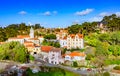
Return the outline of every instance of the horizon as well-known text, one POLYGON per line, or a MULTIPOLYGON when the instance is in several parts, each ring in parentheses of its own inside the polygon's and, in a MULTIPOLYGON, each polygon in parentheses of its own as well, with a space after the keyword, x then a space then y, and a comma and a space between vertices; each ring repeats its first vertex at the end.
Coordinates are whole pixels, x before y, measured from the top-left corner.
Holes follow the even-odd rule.
POLYGON ((67 27, 75 23, 82 24, 80 23, 86 22, 101 21, 104 16, 109 16, 107 15, 115 14, 119 16, 120 16, 120 7, 119 3, 120 1, 106 0, 106 2, 103 1, 105 0, 97 0, 93 1, 89 0, 83 1, 85 0, 78 1, 80 0, 70 0, 72 1, 66 0, 46 0, 42 1, 42 0, 7 0, 1 0, 0 3, 0 11, 1 9, 0 16, 0 25, 1 27, 5 27, 9 25, 10 24, 18 24, 22 23, 31 24, 37 24, 37 23, 46 28, 59 28, 57 27, 63 28, 67 27))

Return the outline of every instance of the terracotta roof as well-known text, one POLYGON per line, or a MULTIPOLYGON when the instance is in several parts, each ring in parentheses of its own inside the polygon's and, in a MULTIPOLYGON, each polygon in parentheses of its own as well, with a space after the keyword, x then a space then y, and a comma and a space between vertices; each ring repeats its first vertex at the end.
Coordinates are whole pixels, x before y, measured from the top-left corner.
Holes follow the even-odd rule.
POLYGON ((83 34, 75 34, 77 35, 73 34, 68 35, 72 38, 75 38, 76 35, 80 36, 79 37, 79 38, 83 38, 83 34))
POLYGON ((41 46, 41 51, 46 52, 48 52, 54 47, 50 46, 41 46))
POLYGON ((83 34, 76 34, 80 37, 78 38, 83 38, 83 34))
POLYGON ((40 45, 39 44, 35 44, 36 47, 40 47, 40 45))
POLYGON ((18 35, 17 38, 30 38, 30 36, 28 35, 18 35))
POLYGON ((31 41, 26 41, 23 43, 34 43, 31 41))
POLYGON ((67 48, 67 46, 63 46, 63 48, 67 48))
POLYGON ((76 37, 75 36, 75 34, 70 34, 69 36, 72 38, 76 37))
POLYGON ((0 42, 0 44, 4 44, 6 42, 0 42))
POLYGON ((31 38, 28 40, 40 40, 37 38, 31 38))
POLYGON ((8 38, 8 40, 15 39, 21 39, 23 38, 12 37, 10 38, 8 38))
POLYGON ((62 50, 59 48, 53 48, 49 51, 58 52, 62 50))
POLYGON ((33 48, 36 46, 33 45, 27 45, 24 47, 29 48, 29 47, 33 48))
POLYGON ((68 38, 66 36, 62 39, 66 40, 68 38))
POLYGON ((65 37, 61 38, 63 37, 60 37, 61 40, 66 40, 67 39, 66 35, 65 37))
POLYGON ((76 52, 69 53, 71 54, 67 54, 64 56, 68 55, 72 57, 77 56, 85 56, 85 54, 80 52, 74 51, 76 52))

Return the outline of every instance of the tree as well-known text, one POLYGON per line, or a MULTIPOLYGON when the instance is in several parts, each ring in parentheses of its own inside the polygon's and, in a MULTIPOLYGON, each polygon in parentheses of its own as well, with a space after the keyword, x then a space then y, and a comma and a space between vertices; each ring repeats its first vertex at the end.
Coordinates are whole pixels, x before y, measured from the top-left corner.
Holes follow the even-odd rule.
POLYGON ((0 29, 0 42, 7 40, 6 35, 3 29, 1 27, 0 29))
POLYGON ((56 39, 56 35, 52 34, 47 34, 49 35, 45 35, 44 38, 47 39, 56 39))
POLYGON ((59 42, 55 42, 54 45, 54 47, 60 48, 60 43, 59 42))
POLYGON ((78 67, 78 64, 75 60, 73 63, 73 67, 78 67))
POLYGON ((118 45, 116 44, 120 44, 120 32, 113 32, 111 36, 111 40, 113 44, 118 45))
POLYGON ((44 40, 42 44, 42 45, 53 46, 57 48, 61 47, 60 46, 59 42, 50 41, 44 40))
POLYGON ((23 46, 25 45, 23 45, 18 42, 9 42, 7 43, 6 43, 0 46, 0 59, 3 60, 12 60, 20 62, 26 62, 27 49, 23 46))
POLYGON ((116 57, 120 55, 120 46, 118 45, 110 45, 108 49, 110 53, 111 51, 112 55, 116 56, 116 57))
POLYGON ((99 40, 103 42, 110 42, 110 35, 108 33, 104 33, 99 35, 99 40))
POLYGON ((74 25, 73 25, 69 27, 68 26, 68 30, 69 34, 75 34, 79 33, 79 30, 81 25, 77 24, 76 24, 74 25))

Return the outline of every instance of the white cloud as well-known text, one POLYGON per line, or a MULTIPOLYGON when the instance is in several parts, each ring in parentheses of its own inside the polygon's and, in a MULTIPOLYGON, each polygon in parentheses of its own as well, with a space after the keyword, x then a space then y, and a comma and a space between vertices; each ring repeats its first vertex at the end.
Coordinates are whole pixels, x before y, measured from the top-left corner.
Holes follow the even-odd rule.
POLYGON ((19 14, 24 15, 28 13, 25 11, 20 11, 19 14))
POLYGON ((103 12, 98 15, 102 17, 111 15, 111 13, 107 12, 103 12))
POLYGON ((59 12, 55 11, 51 11, 53 12, 49 11, 47 11, 43 13, 38 14, 41 15, 48 16, 55 15, 59 12))
POLYGON ((120 12, 112 12, 114 13, 107 12, 103 12, 99 14, 99 16, 104 17, 104 16, 108 16, 113 14, 117 14, 115 15, 120 16, 120 12))
POLYGON ((84 9, 86 10, 78 11, 74 14, 80 16, 86 15, 92 12, 94 9, 84 9))
POLYGON ((115 14, 120 17, 120 12, 116 12, 115 14))
POLYGON ((97 21, 101 21, 103 17, 94 17, 89 19, 90 22, 97 21))
POLYGON ((43 13, 43 15, 48 16, 52 15, 51 14, 51 12, 49 11, 47 11, 43 13))

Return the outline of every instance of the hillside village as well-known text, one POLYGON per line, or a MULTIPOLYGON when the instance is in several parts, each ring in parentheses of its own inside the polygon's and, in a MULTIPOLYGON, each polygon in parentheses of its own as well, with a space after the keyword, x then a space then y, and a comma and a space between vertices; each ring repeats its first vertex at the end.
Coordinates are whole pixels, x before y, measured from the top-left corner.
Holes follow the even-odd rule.
MULTIPOLYGON (((54 64, 60 64, 65 62, 66 61, 74 61, 79 60, 77 61, 81 60, 85 60, 85 54, 84 52, 74 51, 70 53, 66 54, 62 54, 62 49, 53 47, 54 46, 46 46, 42 45, 43 40, 44 42, 44 37, 42 36, 35 37, 34 34, 34 30, 31 26, 30 33, 29 35, 19 35, 16 37, 8 38, 8 40, 6 42, 18 41, 19 42, 25 46, 28 50, 29 53, 33 56, 41 59, 45 61, 46 62, 48 62, 54 64)), ((77 49, 77 48, 82 49, 84 48, 84 42, 83 35, 81 34, 69 34, 68 36, 68 32, 67 32, 63 30, 59 31, 61 32, 57 32, 56 37, 57 37, 56 40, 53 40, 59 42, 61 47, 61 48, 72 49, 72 48, 77 49)))
MULTIPOLYGON (((16 62, 29 63, 24 65, 30 67, 29 64, 35 65, 39 66, 36 64, 40 62, 41 67, 42 66, 44 65, 48 66, 52 66, 64 69, 71 70, 80 74, 86 75, 87 73, 94 74, 94 72, 101 74, 103 74, 102 71, 112 74, 114 71, 116 75, 116 70, 113 70, 113 67, 120 67, 115 65, 119 65, 120 61, 119 62, 120 56, 120 46, 119 48, 120 42, 120 36, 119 27, 116 32, 113 30, 117 27, 115 25, 114 29, 107 25, 110 25, 104 21, 100 21, 102 22, 91 22, 93 23, 86 22, 81 25, 77 24, 75 24, 67 28, 58 28, 50 29, 42 28, 39 26, 40 27, 39 29, 35 29, 36 26, 25 26, 23 23, 17 26, 15 25, 10 25, 9 27, 3 28, 2 28, 4 33, 5 33, 7 29, 13 31, 15 27, 25 28, 27 29, 23 30, 17 29, 16 31, 20 32, 17 35, 15 31, 13 35, 11 35, 11 34, 7 36, 7 32, 6 34, 7 40, 4 36, 5 40, 0 40, 4 42, 0 42, 0 59, 3 60, 12 60, 16 62), (32 56, 32 60, 31 58, 32 56)), ((16 68, 19 68, 17 65, 16 68)), ((4 35, 3 33, 1 36, 4 35)))
POLYGON ((0 0, 0 76, 120 76, 120 0, 0 0))

